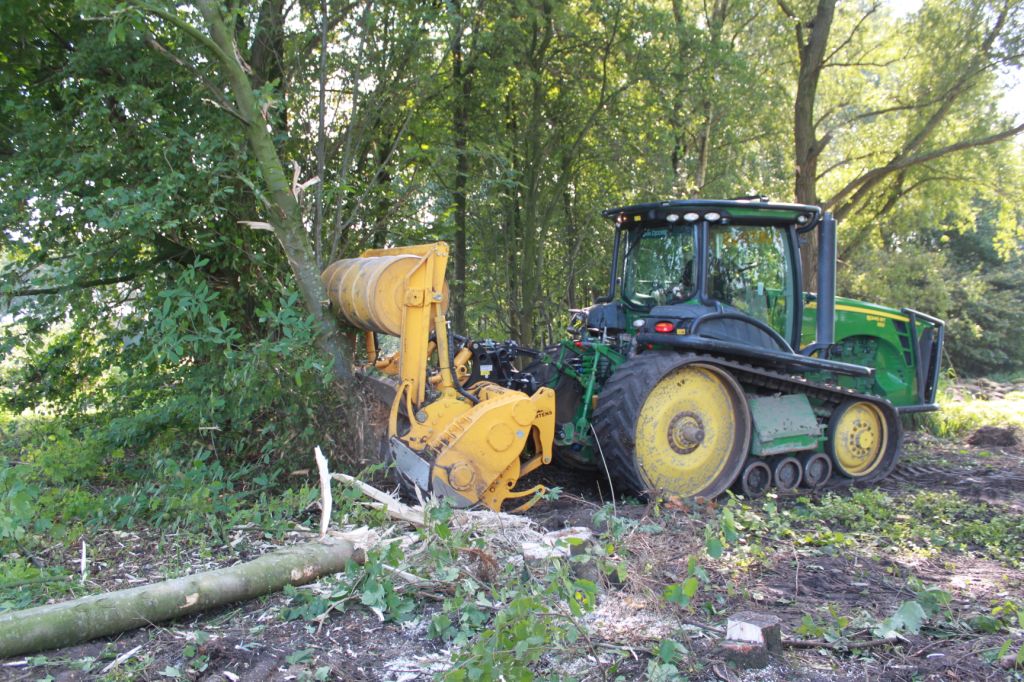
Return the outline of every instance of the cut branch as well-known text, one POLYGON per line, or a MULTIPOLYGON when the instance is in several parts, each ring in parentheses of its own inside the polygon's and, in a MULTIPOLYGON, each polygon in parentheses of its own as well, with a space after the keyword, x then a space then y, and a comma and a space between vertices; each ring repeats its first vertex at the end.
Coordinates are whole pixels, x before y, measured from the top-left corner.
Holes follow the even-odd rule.
POLYGON ((182 617, 228 603, 247 600, 282 589, 286 585, 302 585, 344 570, 349 560, 362 561, 362 555, 354 552, 352 544, 344 540, 328 539, 323 541, 293 546, 278 550, 246 563, 154 584, 103 594, 89 596, 67 602, 0 614, 0 659, 62 647, 144 626, 153 623, 182 617))
POLYGON ((821 648, 842 651, 851 651, 857 649, 863 649, 894 644, 899 640, 895 637, 888 637, 878 639, 843 642, 830 642, 823 640, 813 640, 783 639, 782 643, 784 647, 797 648, 821 648))
POLYGON ((418 527, 426 526, 426 517, 423 510, 410 507, 402 503, 394 497, 355 478, 345 474, 333 473, 331 478, 356 486, 365 495, 383 505, 391 518, 407 522, 418 527))

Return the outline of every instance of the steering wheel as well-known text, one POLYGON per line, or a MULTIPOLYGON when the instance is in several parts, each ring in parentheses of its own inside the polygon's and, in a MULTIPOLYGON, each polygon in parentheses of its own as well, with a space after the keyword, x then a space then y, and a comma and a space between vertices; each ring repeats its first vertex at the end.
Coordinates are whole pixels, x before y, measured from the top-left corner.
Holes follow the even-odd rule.
POLYGON ((746 265, 737 265, 734 272, 737 275, 744 273, 759 266, 759 261, 753 261, 746 265))

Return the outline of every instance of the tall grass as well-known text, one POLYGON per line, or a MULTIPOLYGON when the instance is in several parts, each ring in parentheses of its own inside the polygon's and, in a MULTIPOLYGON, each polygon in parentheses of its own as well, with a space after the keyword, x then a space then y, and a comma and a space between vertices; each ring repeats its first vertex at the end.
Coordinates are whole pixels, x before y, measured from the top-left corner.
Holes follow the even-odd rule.
POLYGON ((1005 394, 1002 398, 985 399, 969 396, 958 396, 948 389, 940 392, 939 399, 940 410, 924 423, 928 430, 940 437, 952 437, 964 435, 984 426, 1016 427, 1024 433, 1024 391, 1017 391, 1005 394))

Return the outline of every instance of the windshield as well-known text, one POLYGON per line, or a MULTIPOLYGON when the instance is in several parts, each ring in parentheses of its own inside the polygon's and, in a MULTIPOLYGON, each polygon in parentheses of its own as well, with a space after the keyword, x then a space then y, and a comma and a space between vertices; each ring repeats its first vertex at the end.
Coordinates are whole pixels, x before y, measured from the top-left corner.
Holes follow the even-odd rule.
POLYGON ((708 295, 724 304, 731 306, 766 323, 785 337, 790 335, 794 305, 790 299, 793 286, 792 260, 789 256, 789 248, 785 230, 768 226, 736 226, 712 225, 709 230, 708 295))
POLYGON ((694 240, 695 228, 692 224, 657 228, 648 228, 630 231, 625 259, 623 283, 623 294, 626 301, 637 306, 649 307, 687 301, 695 296, 696 272, 694 253, 694 240))

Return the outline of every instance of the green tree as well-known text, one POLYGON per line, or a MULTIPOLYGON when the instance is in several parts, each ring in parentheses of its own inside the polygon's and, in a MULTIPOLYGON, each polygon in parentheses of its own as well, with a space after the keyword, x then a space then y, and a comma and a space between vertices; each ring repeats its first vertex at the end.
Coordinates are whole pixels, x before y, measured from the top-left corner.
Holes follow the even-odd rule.
MULTIPOLYGON (((217 2, 201 0, 195 4, 202 18, 193 17, 173 6, 160 6, 142 2, 132 2, 133 6, 160 23, 156 28, 170 27, 198 44, 204 55, 216 65, 213 76, 222 81, 223 85, 210 84, 209 90, 217 93, 218 104, 237 121, 253 154, 263 185, 262 198, 266 204, 268 229, 273 232, 292 270, 306 310, 321 326, 317 345, 332 359, 335 375, 342 379, 350 377, 350 350, 334 318, 326 314, 323 302, 326 298, 315 253, 304 225, 299 200, 300 186, 295 175, 286 172, 285 163, 274 140, 270 110, 274 103, 265 89, 261 91, 256 83, 271 74, 255 79, 252 69, 243 62, 237 32, 238 23, 217 2), (221 89, 225 85, 233 101, 228 101, 221 89)), ((273 33, 280 32, 282 20, 278 17, 263 21, 257 33, 267 36, 267 41, 257 40, 256 45, 262 46, 281 42, 273 33)), ((280 13, 269 1, 266 6, 269 16, 280 13)), ((263 60, 268 66, 277 63, 273 57, 263 60)))
MULTIPOLYGON (((1014 0, 964 0, 926 3, 919 12, 901 20, 891 18, 879 0, 867 4, 838 6, 834 0, 795 4, 779 0, 779 7, 792 26, 798 60, 795 81, 793 139, 795 179, 794 196, 798 202, 823 205, 856 228, 844 240, 846 250, 859 243, 874 221, 882 220, 907 194, 943 176, 934 170, 961 162, 984 147, 1001 142, 1024 132, 1024 125, 1000 114, 994 103, 1000 95, 994 81, 1002 69, 1019 67, 1022 62, 1021 37, 1024 33, 1024 5, 1014 0)), ((805 260, 805 273, 816 273, 812 248, 805 260)))

